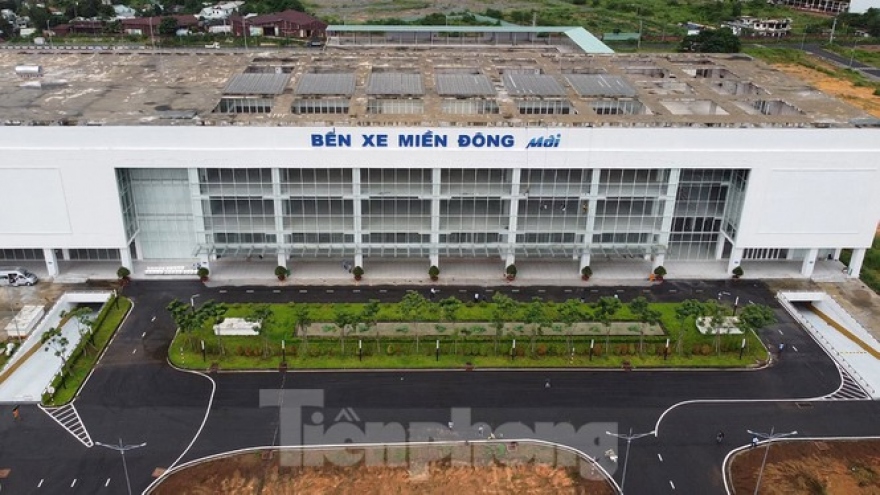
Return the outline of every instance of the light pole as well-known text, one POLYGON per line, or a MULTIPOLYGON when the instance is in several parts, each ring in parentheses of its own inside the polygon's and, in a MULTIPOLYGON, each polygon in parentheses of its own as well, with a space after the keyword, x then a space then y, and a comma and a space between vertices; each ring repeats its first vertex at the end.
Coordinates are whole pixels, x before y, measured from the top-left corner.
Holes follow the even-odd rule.
POLYGON ((606 431, 606 434, 617 438, 626 440, 626 451, 624 455, 624 464, 620 486, 622 495, 624 491, 626 477, 629 451, 631 442, 638 439, 655 434, 654 430, 646 433, 634 434, 632 432, 632 428, 629 429, 629 434, 619 434, 606 431))
POLYGON ((764 433, 748 430, 748 433, 758 438, 764 439, 767 443, 766 449, 760 469, 754 493, 754 495, 758 495, 762 477, 772 441, 789 436, 797 435, 798 431, 794 431, 783 433, 774 433, 775 427, 772 427, 770 433, 764 433))
POLYGON ((833 20, 833 22, 830 34, 829 41, 829 45, 833 45, 835 31, 838 18, 836 15, 833 20))
POLYGON ((191 296, 190 301, 191 304, 191 308, 194 312, 194 303, 196 298, 200 297, 200 294, 195 294, 191 296))
POLYGON ((858 42, 858 39, 856 39, 853 44, 853 46, 851 52, 851 56, 849 62, 849 67, 851 70, 853 66, 855 53, 858 42))
POLYGON ((127 486, 128 494, 131 495, 132 491, 125 456, 125 452, 146 446, 145 442, 140 444, 132 445, 124 445, 120 437, 118 445, 112 445, 99 442, 95 442, 96 445, 120 452, 122 459, 124 470, 127 486))

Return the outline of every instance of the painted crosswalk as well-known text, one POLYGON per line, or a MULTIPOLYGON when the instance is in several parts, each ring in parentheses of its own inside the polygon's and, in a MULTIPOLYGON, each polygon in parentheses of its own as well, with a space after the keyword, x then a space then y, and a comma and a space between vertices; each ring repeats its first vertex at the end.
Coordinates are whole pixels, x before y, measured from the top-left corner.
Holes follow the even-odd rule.
POLYGON ((74 405, 70 404, 56 408, 39 407, 61 426, 87 447, 92 447, 94 444, 74 405))

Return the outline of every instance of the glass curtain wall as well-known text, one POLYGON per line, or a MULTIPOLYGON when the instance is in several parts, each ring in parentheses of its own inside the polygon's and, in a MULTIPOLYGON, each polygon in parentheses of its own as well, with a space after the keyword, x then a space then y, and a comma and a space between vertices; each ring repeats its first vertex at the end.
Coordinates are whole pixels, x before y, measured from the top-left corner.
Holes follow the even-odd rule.
POLYGON ((275 221, 272 174, 269 168, 241 169, 222 169, 211 168, 198 170, 200 199, 202 214, 201 223, 204 227, 204 239, 207 244, 214 246, 218 255, 245 258, 267 254, 274 254, 277 248, 277 237, 275 221))
POLYGON ((593 170, 522 169, 520 181, 516 244, 516 254, 523 256, 558 257, 571 257, 579 252, 584 243, 588 216, 587 197, 591 183, 593 170))
POLYGON ((188 173, 187 169, 129 169, 131 188, 143 259, 189 259, 193 257, 197 243, 188 173))
POLYGON ((361 169, 362 223, 364 241, 363 255, 375 257, 427 257, 429 253, 431 226, 432 173, 430 169, 361 169))
POLYGON ((591 249, 593 253, 608 257, 637 258, 651 253, 660 241, 663 216, 670 170, 666 169, 601 169, 595 215, 595 222, 591 249))
POLYGON ((511 183, 509 170, 489 169, 477 169, 455 170, 445 169, 441 171, 439 234, 440 255, 446 257, 476 257, 497 256, 502 243, 506 242, 506 236, 509 226, 510 196, 511 183))

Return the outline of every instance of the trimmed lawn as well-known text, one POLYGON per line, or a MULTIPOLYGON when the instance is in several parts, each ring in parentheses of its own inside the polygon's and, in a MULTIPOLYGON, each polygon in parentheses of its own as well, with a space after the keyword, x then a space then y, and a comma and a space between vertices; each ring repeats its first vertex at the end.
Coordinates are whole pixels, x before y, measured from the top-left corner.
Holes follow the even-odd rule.
MULTIPOLYGON (((190 369, 206 369, 215 363, 219 369, 277 369, 282 361, 282 339, 285 346, 283 353, 289 369, 393 369, 464 368, 468 362, 479 368, 574 367, 620 368, 626 360, 634 367, 746 367, 766 358, 768 353, 754 333, 720 337, 721 355, 716 355, 715 336, 703 336, 697 331, 692 317, 685 321, 681 356, 675 350, 681 322, 675 317, 677 303, 651 303, 650 308, 659 312, 664 335, 647 335, 642 338, 636 333, 605 335, 606 326, 591 321, 603 334, 564 336, 566 326, 559 321, 558 303, 543 303, 550 326, 543 329, 542 335, 531 337, 533 325, 513 322, 508 324, 525 327, 524 332, 513 336, 511 332, 496 336, 494 326, 487 324, 496 306, 492 302, 463 303, 454 322, 441 321, 434 303, 419 321, 445 327, 448 331, 419 336, 418 342, 413 334, 380 335, 377 342, 375 327, 360 326, 357 330, 347 330, 344 342, 339 339, 338 328, 332 323, 338 310, 357 316, 365 304, 345 303, 336 304, 296 303, 258 305, 238 304, 228 306, 226 317, 248 318, 259 305, 270 308, 272 315, 262 336, 214 336, 210 323, 190 335, 177 334, 169 351, 169 358, 174 365, 190 369), (307 306, 312 328, 306 340, 295 332, 296 321, 295 311, 301 306, 307 306), (482 322, 479 329, 467 335, 452 335, 451 327, 468 321, 482 322), (742 357, 738 356, 743 337, 748 342, 742 357), (515 358, 511 358, 514 338, 516 342, 515 358), (439 361, 435 354, 438 341, 440 348, 439 361), (664 358, 667 339, 669 343, 668 355, 664 358), (200 347, 203 341, 205 346, 204 358, 200 347), (573 356, 567 342, 574 348, 573 356)), ((378 315, 379 322, 400 322, 402 328, 413 323, 404 319, 399 303, 382 303, 378 315)), ((614 316, 613 322, 639 325, 625 304, 614 316)), ((583 310, 592 310, 592 304, 582 304, 583 310)))

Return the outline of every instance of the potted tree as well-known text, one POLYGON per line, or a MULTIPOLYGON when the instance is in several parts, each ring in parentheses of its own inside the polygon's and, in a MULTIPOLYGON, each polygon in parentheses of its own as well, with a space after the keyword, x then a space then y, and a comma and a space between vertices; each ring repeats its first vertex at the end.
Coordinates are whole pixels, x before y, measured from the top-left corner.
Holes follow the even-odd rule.
POLYGON ((428 273, 429 276, 432 281, 437 281, 439 277, 440 271, 440 269, 435 265, 433 265, 429 268, 428 273))
POLYGON ((131 273, 129 269, 122 265, 117 271, 117 276, 119 280, 122 285, 127 285, 130 281, 130 275, 131 273))
POLYGON ((733 279, 738 279, 742 277, 744 273, 744 271, 741 266, 736 266, 732 271, 732 275, 733 279))
POLYGON ((653 272, 655 278, 658 282, 662 282, 664 278, 667 273, 666 269, 661 265, 661 266, 656 267, 653 272))
POLYGON ((201 266, 203 267, 199 267, 197 271, 197 275, 202 282, 206 282, 209 278, 209 274, 210 272, 208 268, 201 266))
POLYGON ((352 269, 352 273, 356 281, 360 281, 361 280, 363 275, 364 275, 364 270, 361 266, 356 266, 352 269))
POLYGON ((284 266, 279 265, 275 268, 274 273, 276 277, 277 277, 279 281, 284 281, 291 273, 289 269, 284 266))
POLYGON ((515 265, 511 264, 506 267, 505 273, 506 271, 506 279, 509 281, 513 281, 516 277, 517 273, 517 269, 515 265))
POLYGON ((581 270, 582 281, 588 281, 592 275, 592 271, 590 266, 584 266, 581 270))

